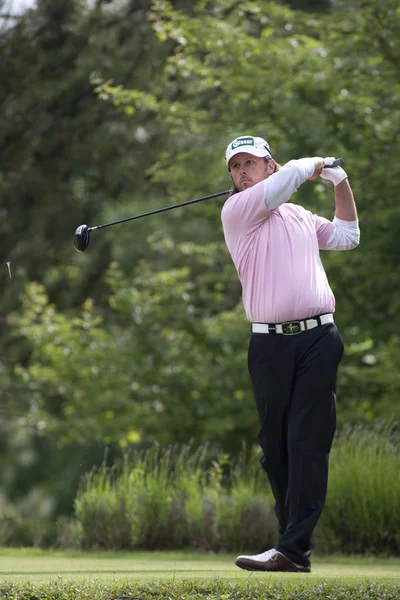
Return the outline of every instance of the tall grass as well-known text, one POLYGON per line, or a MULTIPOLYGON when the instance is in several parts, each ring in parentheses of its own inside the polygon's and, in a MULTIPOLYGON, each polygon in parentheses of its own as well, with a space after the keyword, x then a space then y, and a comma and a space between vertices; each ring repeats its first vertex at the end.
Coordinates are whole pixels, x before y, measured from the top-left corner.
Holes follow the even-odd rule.
POLYGON ((389 421, 370 428, 359 425, 353 428, 347 427, 339 435, 332 451, 327 504, 321 518, 316 538, 319 549, 331 552, 336 550, 345 553, 373 553, 398 554, 400 549, 400 439, 396 423, 389 421))
POLYGON ((276 538, 276 520, 273 509, 274 503, 271 490, 264 470, 260 465, 259 458, 261 454, 258 448, 252 447, 249 452, 244 446, 236 460, 230 464, 229 480, 226 493, 222 498, 222 505, 220 510, 219 519, 221 535, 224 541, 224 549, 231 551, 240 552, 250 550, 261 550, 273 546, 276 538))
MULTIPOLYGON (((248 450, 244 448, 235 461, 224 454, 211 460, 206 446, 194 450, 190 445, 180 448, 175 446, 164 449, 158 446, 128 455, 118 469, 102 467, 91 472, 83 479, 76 498, 75 510, 82 546, 86 548, 140 549, 192 549, 212 551, 260 551, 273 546, 276 541, 277 524, 273 509, 274 502, 266 476, 259 463, 259 451, 255 448, 248 450)), ((314 548, 321 553, 326 552, 400 554, 400 439, 395 423, 390 422, 371 429, 359 426, 345 428, 335 439, 330 462, 330 476, 327 503, 314 536, 314 548)))
POLYGON ((191 454, 187 446, 178 451, 173 446, 163 450, 158 445, 145 451, 137 451, 125 457, 122 466, 109 468, 104 465, 91 471, 82 481, 78 491, 75 503, 75 510, 80 526, 83 546, 121 549, 139 547, 150 549, 161 547, 180 547, 187 543, 187 525, 184 510, 187 503, 192 504, 194 499, 199 495, 198 488, 204 476, 202 449, 191 454))
POLYGON ((126 457, 119 468, 102 466, 93 470, 84 477, 79 488, 75 502, 75 511, 83 548, 144 549, 188 548, 214 551, 238 549, 238 532, 242 531, 242 546, 251 547, 254 537, 259 537, 260 544, 265 543, 265 536, 272 538, 271 531, 272 517, 272 497, 265 476, 253 466, 258 462, 244 458, 244 452, 233 465, 225 455, 210 462, 206 445, 194 451, 190 446, 162 448, 155 446, 146 450, 133 452, 126 457), (225 480, 228 471, 228 486, 225 480))
POLYGON ((115 470, 102 465, 101 467, 88 473, 82 481, 75 503, 76 514, 78 518, 78 525, 79 537, 84 548, 112 548, 129 549, 133 547, 131 529, 131 516, 127 505, 128 501, 127 490, 121 486, 118 474, 115 470))

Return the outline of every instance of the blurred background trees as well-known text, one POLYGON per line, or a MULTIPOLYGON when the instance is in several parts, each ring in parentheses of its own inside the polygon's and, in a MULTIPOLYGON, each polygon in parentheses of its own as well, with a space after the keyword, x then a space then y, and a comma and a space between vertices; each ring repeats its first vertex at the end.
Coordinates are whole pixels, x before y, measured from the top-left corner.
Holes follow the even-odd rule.
MULTIPOLYGON (((15 19, 0 1, 0 218, 1 252, 0 287, 0 438, 3 466, 0 477, 1 499, 46 516, 71 513, 79 476, 102 460, 107 447, 109 463, 131 446, 195 442, 235 455, 243 442, 254 443, 258 426, 246 366, 248 327, 241 305, 241 288, 223 240, 219 214, 224 200, 218 199, 93 233, 88 252, 78 255, 73 248, 73 233, 79 224, 95 225, 229 188, 230 182, 223 160, 226 145, 237 135, 254 134, 266 137, 278 162, 309 155, 343 155, 357 201, 361 226, 361 244, 354 252, 321 253, 337 302, 336 317, 346 348, 338 380, 338 424, 379 421, 399 413, 399 242, 400 214, 397 197, 400 173, 395 164, 400 133, 399 12, 396 0, 335 2, 274 2, 131 0, 85 2, 81 0, 42 0, 15 19), (11 262, 12 280, 5 263, 11 262)), ((304 184, 294 200, 331 219, 334 210, 332 189, 318 181, 304 184)))

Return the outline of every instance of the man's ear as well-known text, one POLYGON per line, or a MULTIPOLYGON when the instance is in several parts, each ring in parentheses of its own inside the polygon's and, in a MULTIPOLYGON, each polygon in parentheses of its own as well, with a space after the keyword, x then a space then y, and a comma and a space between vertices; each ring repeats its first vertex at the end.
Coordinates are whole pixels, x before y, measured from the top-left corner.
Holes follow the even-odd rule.
POLYGON ((279 166, 275 161, 274 159, 270 158, 271 159, 266 159, 266 174, 269 175, 279 170, 279 166))

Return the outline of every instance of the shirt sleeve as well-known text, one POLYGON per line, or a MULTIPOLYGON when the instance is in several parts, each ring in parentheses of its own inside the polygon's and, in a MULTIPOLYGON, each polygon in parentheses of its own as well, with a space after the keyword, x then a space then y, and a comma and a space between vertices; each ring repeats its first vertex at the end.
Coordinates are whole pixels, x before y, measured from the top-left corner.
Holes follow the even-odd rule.
POLYGON ((351 250, 358 246, 360 242, 360 235, 359 222, 358 220, 350 221, 341 220, 335 216, 333 220, 333 226, 334 228, 328 240, 327 239, 326 249, 331 250, 351 250))
POLYGON ((356 221, 347 221, 341 220, 336 217, 331 221, 317 215, 313 215, 315 229, 317 234, 319 246, 320 249, 331 250, 350 250, 358 246, 360 241, 360 232, 358 220, 356 221))
POLYGON ((302 159, 289 161, 275 173, 271 175, 266 179, 245 190, 234 195, 226 202, 222 210, 221 217, 225 233, 230 237, 249 233, 270 215, 271 211, 289 200, 301 184, 305 182, 314 173, 314 162, 310 159, 304 158, 302 159))
POLYGON ((313 217, 315 230, 317 235, 318 241, 319 249, 327 249, 328 241, 332 234, 334 230, 334 226, 332 221, 318 215, 313 214, 313 217))
POLYGON ((267 208, 271 211, 289 200, 299 187, 303 183, 313 175, 315 168, 314 162, 308 158, 302 158, 304 159, 292 160, 287 163, 277 172, 264 181, 264 201, 267 208))

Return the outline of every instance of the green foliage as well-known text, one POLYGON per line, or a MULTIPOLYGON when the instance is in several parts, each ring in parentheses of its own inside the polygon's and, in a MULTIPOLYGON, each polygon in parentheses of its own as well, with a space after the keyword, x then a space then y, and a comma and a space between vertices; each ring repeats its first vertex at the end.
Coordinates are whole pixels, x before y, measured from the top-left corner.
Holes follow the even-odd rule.
MULTIPOLYGON (((244 450, 236 461, 223 454, 207 465, 205 448, 201 448, 195 453, 188 447, 163 449, 157 446, 144 452, 131 454, 119 471, 102 468, 89 474, 83 481, 76 499, 76 518, 82 534, 82 547, 115 549, 134 548, 151 549, 186 548, 217 551, 255 551, 273 546, 276 538, 276 520, 273 509, 274 502, 266 477, 259 476, 260 468, 255 451, 247 455, 244 450)), ((398 507, 400 500, 400 488, 397 475, 400 467, 399 436, 396 423, 388 422, 374 429, 348 428, 335 442, 331 458, 330 480, 326 507, 316 530, 313 545, 317 553, 338 552, 345 554, 376 554, 397 555, 400 548, 398 507)))
POLYGON ((221 455, 207 466, 208 449, 204 446, 193 452, 190 446, 163 448, 156 446, 145 451, 135 451, 126 456, 120 469, 102 467, 88 474, 83 480, 78 492, 75 504, 75 512, 81 536, 81 544, 83 548, 130 549, 138 548, 147 549, 189 548, 212 551, 226 550, 233 551, 239 547, 254 546, 256 542, 272 542, 274 533, 271 496, 265 488, 265 478, 261 486, 257 477, 246 476, 242 482, 237 477, 245 462, 243 454, 239 460, 241 464, 232 465, 234 476, 228 493, 223 479, 225 468, 231 465, 230 457, 221 455))
POLYGON ((31 388, 35 403, 31 400, 32 412, 53 427, 63 439, 83 442, 101 440, 107 444, 115 442, 123 446, 148 439, 155 439, 161 443, 184 442, 188 439, 217 442, 224 440, 228 449, 235 449, 238 432, 236 414, 241 414, 241 439, 245 439, 249 423, 256 425, 256 415, 252 405, 243 406, 243 399, 251 396, 247 374, 240 368, 245 361, 246 347, 238 355, 234 355, 235 344, 246 336, 246 325, 240 308, 231 308, 230 290, 236 286, 230 280, 228 268, 221 274, 219 245, 201 247, 191 243, 176 247, 169 238, 163 238, 154 248, 154 260, 162 259, 167 244, 171 260, 184 261, 186 267, 172 268, 168 271, 153 271, 148 261, 141 261, 130 280, 126 280, 117 264, 112 264, 108 274, 108 281, 112 289, 110 300, 113 326, 106 330, 103 326, 103 319, 91 300, 86 302, 79 316, 69 319, 50 304, 43 289, 36 284, 29 287, 24 300, 24 312, 14 317, 15 323, 35 348, 28 367, 17 366, 16 375, 31 388))
MULTIPOLYGON (((82 355, 63 361, 62 352, 70 352, 72 342, 79 346, 79 329, 88 343, 110 364, 110 355, 105 358, 105 344, 110 335, 99 323, 91 339, 84 335, 84 324, 89 318, 86 308, 68 333, 68 326, 92 293, 100 307, 98 317, 107 312, 107 298, 102 303, 103 276, 117 248, 112 248, 107 233, 96 240, 97 253, 88 260, 74 252, 72 242, 74 229, 81 223, 107 220, 109 213, 125 215, 150 201, 158 190, 143 176, 159 152, 161 127, 153 125, 152 116, 129 116, 98 100, 93 80, 98 75, 130 85, 154 81, 168 47, 161 48, 146 19, 146 4, 86 2, 72 0, 56 2, 41 1, 16 20, 8 20, 0 31, 0 101, 3 117, 0 123, 0 214, 1 256, 0 283, 2 291, 0 306, 0 427, 3 462, 0 484, 6 499, 35 504, 31 508, 35 515, 39 496, 49 511, 71 512, 77 477, 102 458, 106 439, 117 435, 106 431, 118 428, 112 417, 112 401, 115 395, 104 389, 108 404, 97 409, 94 384, 96 365, 90 387, 90 373, 84 370, 78 376, 82 394, 68 404, 72 381, 78 369, 82 355), (9 315, 24 312, 21 298, 33 281, 45 287, 50 302, 61 313, 52 325, 51 310, 46 316, 49 327, 54 326, 65 342, 61 351, 59 338, 51 349, 50 331, 32 339, 24 335, 9 315), (80 402, 84 407, 90 435, 85 443, 85 424, 79 418, 80 402), (32 355, 37 356, 36 369, 29 370, 32 355), (60 378, 55 381, 51 374, 52 368, 60 371, 60 378), (8 275, 5 262, 11 262, 12 280, 8 275), (43 349, 32 349, 41 338, 43 349)), ((132 254, 141 253, 146 230, 142 226, 125 258, 132 265, 132 254)), ((133 425, 129 433, 131 442, 139 437, 133 425)), ((121 247, 125 254, 127 238, 121 235, 121 247)), ((114 391, 119 383, 114 379, 114 391)))
POLYGON ((328 552, 337 551, 351 554, 384 552, 389 555, 398 553, 400 544, 400 518, 398 512, 400 485, 398 475, 400 468, 400 451, 398 423, 388 422, 369 430, 361 426, 345 429, 339 437, 332 452, 327 505, 320 520, 318 539, 321 550, 324 545, 328 552))
POLYGON ((76 512, 79 517, 78 525, 80 533, 80 539, 83 548, 109 548, 131 549, 131 525, 126 505, 128 489, 122 492, 114 486, 114 473, 107 472, 103 466, 96 473, 92 472, 85 478, 83 493, 78 493, 76 501, 76 512))
MULTIPOLYGON (((193 154, 210 180, 221 186, 224 171, 222 158, 226 144, 238 134, 256 132, 268 139, 275 157, 281 162, 297 156, 334 154, 343 156, 358 203, 361 226, 361 246, 354 252, 323 253, 322 257, 337 301, 337 321, 347 349, 339 376, 340 423, 360 419, 371 422, 392 413, 398 416, 398 336, 398 295, 392 292, 398 287, 399 277, 395 261, 398 251, 398 229, 399 213, 396 191, 400 184, 398 170, 392 168, 390 156, 396 156, 400 123, 398 107, 400 96, 398 60, 399 49, 399 14, 396 0, 386 0, 378 6, 372 1, 336 2, 327 14, 311 15, 273 2, 237 3, 232 0, 196 3, 190 16, 169 2, 155 0, 150 17, 160 41, 171 40, 175 49, 167 61, 162 96, 158 97, 158 112, 175 143, 174 150, 159 157, 155 177, 172 189, 187 186, 187 174, 193 167, 193 154), (370 345, 369 353, 361 350, 370 345)), ((330 219, 334 210, 331 190, 318 182, 301 187, 295 200, 330 219)))
MULTIPOLYGON (((19 513, 13 505, 8 504, 3 507, 0 513, 0 544, 3 546, 26 546, 32 544, 40 530, 40 525, 33 520, 19 513)), ((43 541, 39 539, 39 543, 43 541)))
MULTIPOLYGON (((105 443, 124 449, 132 444, 205 442, 234 456, 241 442, 255 440, 258 422, 246 367, 248 328, 241 306, 240 287, 223 239, 220 221, 221 202, 213 201, 93 234, 87 254, 74 254, 71 239, 78 224, 106 222, 231 186, 223 160, 226 144, 238 134, 256 132, 267 138, 278 161, 311 154, 342 155, 358 202, 362 243, 354 252, 321 254, 337 301, 336 317, 346 348, 338 380, 338 423, 375 422, 392 414, 399 418, 399 332, 398 207, 399 171, 393 165, 400 130, 399 101, 399 14, 396 0, 356 0, 327 3, 217 0, 123 2, 43 2, 0 31, 0 102, 4 112, 0 127, 0 226, 2 262, 0 316, 0 446, 6 465, 0 480, 6 496, 40 497, 42 505, 66 508, 80 472, 101 460, 105 443), (13 277, 9 279, 5 263, 10 260, 13 277)), ((322 183, 310 182, 299 189, 295 200, 328 218, 334 213, 332 191, 322 183)))
POLYGON ((167 48, 161 48, 146 18, 146 2, 131 9, 127 3, 118 7, 99 2, 92 6, 83 1, 71 0, 71 2, 39 2, 34 10, 27 11, 14 25, 1 30, 0 102, 4 110, 0 128, 0 191, 2 199, 0 224, 2 264, 10 260, 14 275, 11 283, 5 269, 0 272, 3 292, 0 307, 2 318, 18 306, 18 295, 26 281, 37 280, 46 285, 53 299, 62 307, 78 306, 86 297, 89 288, 101 294, 103 274, 113 253, 104 235, 98 242, 100 252, 89 264, 79 261, 72 251, 72 233, 80 223, 105 218, 110 203, 114 213, 148 200, 149 184, 142 174, 153 164, 158 152, 151 138, 160 135, 161 126, 153 127, 153 115, 128 116, 97 100, 96 78, 114 79, 127 85, 145 85, 160 68, 167 48))
MULTIPOLYGON (((80 315, 70 319, 56 310, 55 306, 50 303, 41 285, 33 283, 27 290, 27 294, 24 300, 24 314, 18 322, 19 327, 26 337, 34 342, 34 350, 29 366, 16 365, 16 373, 31 389, 30 413, 24 419, 37 422, 42 420, 50 428, 61 429, 66 441, 84 441, 89 432, 94 440, 110 441, 118 435, 118 423, 115 419, 114 408, 119 402, 119 407, 126 405, 126 398, 115 399, 115 387, 129 386, 129 380, 127 376, 128 359, 123 345, 102 327, 102 317, 95 313, 92 301, 87 301, 83 307, 80 315), (112 355, 122 368, 116 374, 114 362, 110 361, 112 355), (102 391, 97 398, 94 391, 97 387, 102 391)), ((119 418, 123 417, 118 409, 119 418)))

